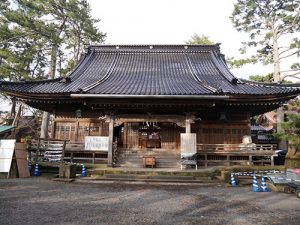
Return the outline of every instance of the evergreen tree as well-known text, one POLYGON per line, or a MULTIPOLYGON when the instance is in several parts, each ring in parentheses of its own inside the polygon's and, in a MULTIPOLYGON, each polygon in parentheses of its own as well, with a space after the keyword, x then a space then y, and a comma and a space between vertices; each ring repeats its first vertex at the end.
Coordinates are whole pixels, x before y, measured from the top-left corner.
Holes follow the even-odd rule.
POLYGON ((200 35, 196 33, 194 34, 193 34, 189 40, 184 43, 188 44, 192 44, 205 45, 210 45, 215 44, 214 42, 210 40, 208 36, 202 35, 200 37, 200 35))
MULTIPOLYGON (((0 69, 1 79, 12 80, 49 78, 49 79, 66 74, 72 68, 68 65, 73 65, 77 62, 84 47, 84 43, 95 42, 100 43, 104 41, 105 35, 99 31, 95 25, 99 20, 92 18, 90 14, 90 7, 86 0, 15 0, 12 8, 8 0, 3 0, 0 5, 1 14, 0 19, 0 69)), ((43 116, 42 137, 46 137, 49 116, 46 112, 43 116)))
POLYGON ((292 57, 300 57, 300 41, 299 37, 300 31, 300 1, 282 0, 254 0, 250 1, 246 0, 238 0, 236 4, 234 4, 234 10, 231 17, 234 27, 239 31, 243 31, 249 33, 250 40, 243 43, 243 47, 240 52, 245 54, 250 46, 256 49, 256 54, 249 58, 240 60, 236 60, 232 63, 239 66, 248 63, 255 63, 259 61, 263 62, 265 64, 274 64, 274 69, 273 74, 274 82, 279 82, 288 77, 297 77, 300 73, 300 64, 296 62, 290 65, 290 68, 286 70, 281 70, 281 62, 292 57))
MULTIPOLYGON (((250 40, 243 43, 242 53, 246 53, 249 47, 256 49, 256 54, 247 59, 237 60, 232 60, 231 65, 242 65, 246 63, 255 63, 259 61, 265 64, 274 64, 273 77, 273 82, 282 82, 285 78, 290 77, 299 78, 300 72, 300 65, 297 61, 291 64, 289 69, 282 70, 282 61, 294 57, 300 57, 300 41, 299 37, 300 31, 300 0, 254 0, 250 1, 246 0, 238 0, 234 5, 234 10, 231 17, 234 27, 239 31, 243 31, 249 33, 250 40)), ((277 131, 281 131, 281 125, 284 116, 283 109, 279 108, 277 111, 277 131)), ((281 148, 285 148, 284 143, 280 142, 279 144, 281 148)))

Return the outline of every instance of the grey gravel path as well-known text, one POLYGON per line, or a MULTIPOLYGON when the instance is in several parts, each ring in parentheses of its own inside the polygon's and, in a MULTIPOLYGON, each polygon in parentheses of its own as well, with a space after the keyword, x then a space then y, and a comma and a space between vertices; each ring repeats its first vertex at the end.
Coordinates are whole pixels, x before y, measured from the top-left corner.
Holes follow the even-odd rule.
POLYGON ((300 225, 300 200, 295 195, 280 193, 254 193, 249 191, 249 187, 236 188, 216 186, 210 187, 195 185, 126 184, 104 184, 61 183, 53 181, 48 178, 38 177, 40 178, 18 179, 0 180, 0 225, 41 225, 54 224, 61 225, 110 224, 114 225, 137 224, 164 224, 168 225, 179 224, 196 224, 248 225, 252 224, 259 225, 300 225))

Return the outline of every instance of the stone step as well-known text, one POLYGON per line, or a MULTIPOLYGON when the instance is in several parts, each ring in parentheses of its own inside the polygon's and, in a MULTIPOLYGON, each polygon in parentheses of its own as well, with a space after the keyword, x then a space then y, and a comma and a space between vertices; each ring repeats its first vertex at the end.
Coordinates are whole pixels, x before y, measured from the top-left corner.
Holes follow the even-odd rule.
POLYGON ((174 155, 180 155, 180 152, 170 152, 158 151, 160 152, 156 151, 117 151, 117 154, 130 154, 145 155, 156 155, 154 154, 161 155, 167 154, 174 155))
MULTIPOLYGON (((117 166, 124 167, 130 167, 132 166, 136 168, 143 168, 143 164, 138 163, 126 162, 121 162, 123 163, 118 163, 114 164, 117 165, 114 167, 119 167, 117 166)), ((182 166, 179 164, 168 163, 164 163, 160 164, 155 164, 157 165, 153 167, 155 168, 176 168, 178 169, 182 166)), ((150 167, 152 166, 147 166, 150 167)))
POLYGON ((146 156, 152 156, 157 157, 155 156, 168 157, 176 157, 180 158, 180 154, 172 154, 168 153, 158 154, 144 154, 128 153, 118 153, 117 156, 137 156, 141 157, 146 156))
POLYGON ((196 179, 192 176, 186 176, 168 175, 143 175, 125 174, 106 174, 102 177, 105 178, 119 178, 136 179, 158 179, 175 180, 194 180, 196 179))
POLYGON ((119 168, 115 167, 117 168, 98 168, 88 169, 87 171, 89 175, 94 176, 102 176, 108 174, 116 174, 137 175, 142 175, 151 176, 155 175, 160 176, 160 175, 175 176, 191 176, 196 178, 194 179, 212 179, 217 176, 220 176, 220 172, 219 170, 215 171, 206 171, 202 169, 195 170, 193 169, 188 169, 180 170, 180 166, 179 168, 164 169, 154 168, 155 169, 150 168, 144 169, 146 168, 138 168, 134 169, 129 167, 125 168, 119 168))
POLYGON ((177 150, 163 149, 135 149, 131 150, 125 149, 118 149, 116 157, 115 165, 118 166, 122 167, 143 168, 143 157, 148 155, 149 156, 150 155, 156 158, 156 168, 180 168, 180 154, 177 150))
MULTIPOLYGON (((143 168, 143 164, 133 163, 127 162, 125 163, 118 163, 114 166, 119 167, 128 167, 139 168, 143 168)), ((176 168, 180 169, 180 164, 158 164, 153 168, 176 168)), ((149 169, 152 166, 148 166, 149 169)))
POLYGON ((216 184, 220 184, 222 183, 218 180, 202 179, 194 179, 193 177, 183 178, 184 177, 170 176, 144 176, 140 175, 132 176, 125 175, 123 176, 113 176, 109 177, 105 176, 94 176, 86 178, 81 178, 82 180, 99 181, 115 181, 120 182, 124 181, 145 182, 153 182, 172 183, 189 183, 216 184))

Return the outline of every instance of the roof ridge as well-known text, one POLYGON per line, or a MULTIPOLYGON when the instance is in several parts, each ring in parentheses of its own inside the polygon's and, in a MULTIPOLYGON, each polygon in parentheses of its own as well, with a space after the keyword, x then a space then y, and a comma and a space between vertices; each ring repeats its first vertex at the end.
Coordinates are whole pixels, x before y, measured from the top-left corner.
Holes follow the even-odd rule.
POLYGON ((81 91, 86 92, 96 87, 106 80, 107 79, 108 79, 116 65, 117 59, 119 55, 118 53, 115 53, 115 55, 112 62, 105 75, 99 80, 98 80, 95 82, 85 87, 78 89, 81 91))
POLYGON ((220 65, 220 62, 218 58, 212 50, 210 53, 210 57, 211 56, 213 62, 219 71, 221 75, 227 79, 230 83, 235 84, 236 84, 238 80, 227 68, 226 64, 222 61, 222 65, 220 65))
POLYGON ((189 69, 194 79, 202 85, 207 89, 210 91, 215 92, 216 92, 219 90, 203 82, 198 76, 190 60, 190 59, 186 53, 185 54, 185 58, 189 69))
POLYGON ((76 77, 76 75, 79 74, 79 75, 83 73, 87 68, 87 66, 91 61, 91 60, 95 54, 95 51, 93 50, 88 54, 86 54, 84 58, 80 60, 74 69, 69 73, 68 77, 71 79, 77 78, 76 77))
POLYGON ((219 53, 220 53, 220 44, 206 45, 183 44, 175 44, 171 45, 163 44, 144 44, 142 45, 91 45, 87 48, 90 50, 91 49, 98 51, 96 50, 109 50, 113 51, 124 50, 130 51, 143 50, 153 51, 162 50, 176 51, 180 50, 185 51, 193 50, 202 51, 209 51, 213 50, 219 53))

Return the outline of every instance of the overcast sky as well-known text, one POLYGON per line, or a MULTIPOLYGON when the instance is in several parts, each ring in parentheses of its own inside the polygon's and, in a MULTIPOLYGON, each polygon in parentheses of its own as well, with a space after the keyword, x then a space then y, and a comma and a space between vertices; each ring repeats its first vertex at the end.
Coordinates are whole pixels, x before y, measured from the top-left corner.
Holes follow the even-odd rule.
MULTIPOLYGON (((238 50, 241 46, 241 42, 247 40, 247 34, 238 32, 234 28, 229 18, 233 10, 233 4, 236 0, 88 0, 91 6, 93 16, 102 20, 98 25, 100 30, 107 33, 106 44, 182 44, 189 39, 195 33, 208 36, 213 41, 221 44, 221 51, 227 57, 233 56, 237 58, 241 57, 238 50)), ((250 65, 238 70, 233 70, 234 74, 239 77, 246 78, 250 75, 270 72, 270 67, 250 65)))

